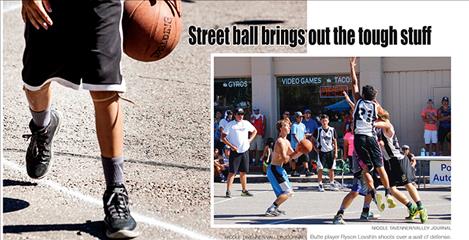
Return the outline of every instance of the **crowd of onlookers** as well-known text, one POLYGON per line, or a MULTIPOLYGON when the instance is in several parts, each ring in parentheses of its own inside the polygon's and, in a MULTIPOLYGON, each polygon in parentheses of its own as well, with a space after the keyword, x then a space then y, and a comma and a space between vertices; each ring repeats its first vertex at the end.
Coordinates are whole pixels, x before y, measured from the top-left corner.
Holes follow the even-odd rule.
MULTIPOLYGON (((321 163, 316 160, 324 147, 318 140, 318 127, 333 129, 332 137, 337 148, 336 152, 330 153, 336 155, 334 159, 343 159, 350 167, 352 162, 354 136, 352 128, 352 112, 347 111, 341 112, 329 112, 315 116, 309 108, 301 112, 295 112, 291 115, 289 111, 283 112, 281 118, 291 123, 291 131, 288 138, 294 150, 296 143, 303 138, 311 140, 316 150, 295 160, 285 167, 293 176, 320 174, 322 178, 322 168, 321 163)), ((440 107, 435 108, 432 98, 427 101, 427 106, 421 112, 424 128, 425 155, 450 155, 451 147, 451 110, 448 97, 443 97, 440 107)), ((260 168, 264 174, 268 165, 273 150, 274 138, 266 137, 266 116, 262 114, 259 108, 253 108, 252 114, 245 114, 244 119, 249 121, 256 128, 256 136, 252 139, 249 150, 249 166, 260 168)), ((232 110, 228 110, 223 113, 219 111, 216 112, 214 122, 214 157, 215 181, 226 182, 229 166, 230 148, 221 139, 223 129, 234 119, 232 110)), ((402 150, 409 158, 413 167, 417 165, 408 145, 403 145, 402 150)), ((334 178, 333 171, 329 171, 329 178, 334 178)), ((330 151, 330 147, 325 150, 330 151)))

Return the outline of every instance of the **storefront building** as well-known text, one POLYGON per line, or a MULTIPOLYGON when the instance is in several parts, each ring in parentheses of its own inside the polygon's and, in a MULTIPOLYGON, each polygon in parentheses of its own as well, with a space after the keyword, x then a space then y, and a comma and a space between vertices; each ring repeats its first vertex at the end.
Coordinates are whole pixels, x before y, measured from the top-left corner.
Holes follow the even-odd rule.
MULTIPOLYGON (((320 57, 214 57, 214 92, 215 110, 223 111, 237 107, 242 107, 249 111, 254 107, 258 107, 267 118, 267 136, 276 136, 276 131, 274 125, 284 111, 294 112, 309 109, 316 115, 323 113, 335 114, 348 113, 344 102, 343 91, 351 95, 351 83, 348 58, 320 57)), ((357 68, 361 85, 370 84, 379 90, 378 100, 390 113, 401 143, 410 145, 416 153, 423 144, 423 124, 419 112, 426 106, 426 102, 429 98, 434 99, 435 107, 439 107, 443 96, 450 96, 451 76, 450 57, 365 57, 360 59, 357 68)))

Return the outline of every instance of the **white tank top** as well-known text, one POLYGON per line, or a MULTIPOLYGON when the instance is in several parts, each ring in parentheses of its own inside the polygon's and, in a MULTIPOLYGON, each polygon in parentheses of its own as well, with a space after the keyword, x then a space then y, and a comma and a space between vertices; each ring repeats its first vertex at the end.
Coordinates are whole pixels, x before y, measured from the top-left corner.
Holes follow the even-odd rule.
POLYGON ((384 133, 384 131, 381 131, 381 138, 384 143, 383 150, 383 155, 385 159, 385 160, 389 160, 394 157, 398 159, 400 159, 404 158, 404 155, 400 152, 400 148, 396 134, 395 134, 391 137, 387 137, 384 133))
POLYGON ((374 102, 367 100, 359 99, 356 104, 353 115, 355 129, 354 127, 354 133, 357 134, 364 135, 372 137, 374 136, 374 129, 373 125, 377 118, 377 106, 374 102))

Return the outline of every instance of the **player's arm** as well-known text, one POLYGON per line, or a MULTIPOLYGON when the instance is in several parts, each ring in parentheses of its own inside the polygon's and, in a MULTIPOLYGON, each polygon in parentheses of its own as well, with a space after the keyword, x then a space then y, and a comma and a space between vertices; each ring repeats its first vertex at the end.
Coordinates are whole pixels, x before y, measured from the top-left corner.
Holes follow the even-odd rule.
POLYGON ((361 98, 359 90, 359 84, 355 69, 356 65, 356 57, 352 57, 349 61, 350 63, 350 67, 352 82, 352 86, 353 94, 355 101, 356 101, 361 98))
POLYGON ((299 144, 298 142, 297 149, 294 150, 292 149, 290 144, 286 144, 288 148, 288 154, 291 159, 296 159, 302 155, 303 155, 303 153, 299 151, 298 150, 300 142, 299 144))
POLYGON ((248 138, 250 144, 256 136, 257 135, 257 131, 254 127, 253 131, 251 131, 251 135, 249 139, 248 138))
POLYGON ((344 140, 344 150, 343 159, 345 160, 348 156, 348 154, 349 144, 347 140, 344 140))
POLYGON ((21 10, 23 20, 25 23, 29 21, 38 31, 41 27, 47 30, 49 26, 52 26, 53 22, 47 12, 53 12, 50 5, 49 0, 22 0, 22 12, 21 10))
MULTIPOLYGON (((422 111, 421 113, 421 117, 424 123, 427 123, 427 119, 426 116, 425 111, 422 111)), ((436 114, 438 115, 438 113, 436 114)), ((438 116, 436 117, 438 118, 438 116)))
POLYGON ((333 144, 334 142, 334 159, 337 159, 338 157, 338 150, 337 139, 338 135, 337 137, 337 133, 334 128, 333 144))
POLYGON ((389 130, 391 126, 389 122, 381 121, 377 122, 375 122, 374 125, 374 127, 379 128, 386 130, 389 130))
POLYGON ((318 133, 319 135, 317 128, 313 133, 311 138, 313 147, 313 149, 315 152, 319 152, 319 149, 317 147, 317 143, 318 133))
POLYGON ((343 96, 344 94, 345 99, 351 108, 352 109, 356 108, 355 107, 355 103, 351 100, 346 91, 343 91, 343 96))
POLYGON ((238 150, 236 146, 235 146, 230 142, 229 142, 227 138, 227 134, 224 132, 222 132, 222 134, 221 138, 223 142, 224 143, 230 147, 233 151, 237 152, 237 150, 238 150))
POLYGON ((265 115, 262 115, 263 120, 263 124, 264 136, 267 134, 265 134, 266 126, 266 119, 265 115))

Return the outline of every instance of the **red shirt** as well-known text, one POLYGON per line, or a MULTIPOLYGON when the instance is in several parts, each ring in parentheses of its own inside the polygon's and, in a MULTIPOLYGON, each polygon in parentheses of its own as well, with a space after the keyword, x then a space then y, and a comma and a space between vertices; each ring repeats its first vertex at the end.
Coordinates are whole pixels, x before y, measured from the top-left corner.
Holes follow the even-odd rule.
POLYGON ((433 120, 432 116, 436 117, 437 115, 437 109, 431 108, 433 109, 426 108, 422 110, 421 115, 422 117, 426 119, 424 126, 424 128, 425 130, 436 131, 437 129, 436 121, 434 120, 433 120))
POLYGON ((264 130, 265 132, 264 125, 264 117, 262 114, 259 116, 260 117, 256 119, 254 115, 251 115, 251 121, 252 125, 256 128, 257 132, 257 135, 262 136, 264 136, 264 130))

